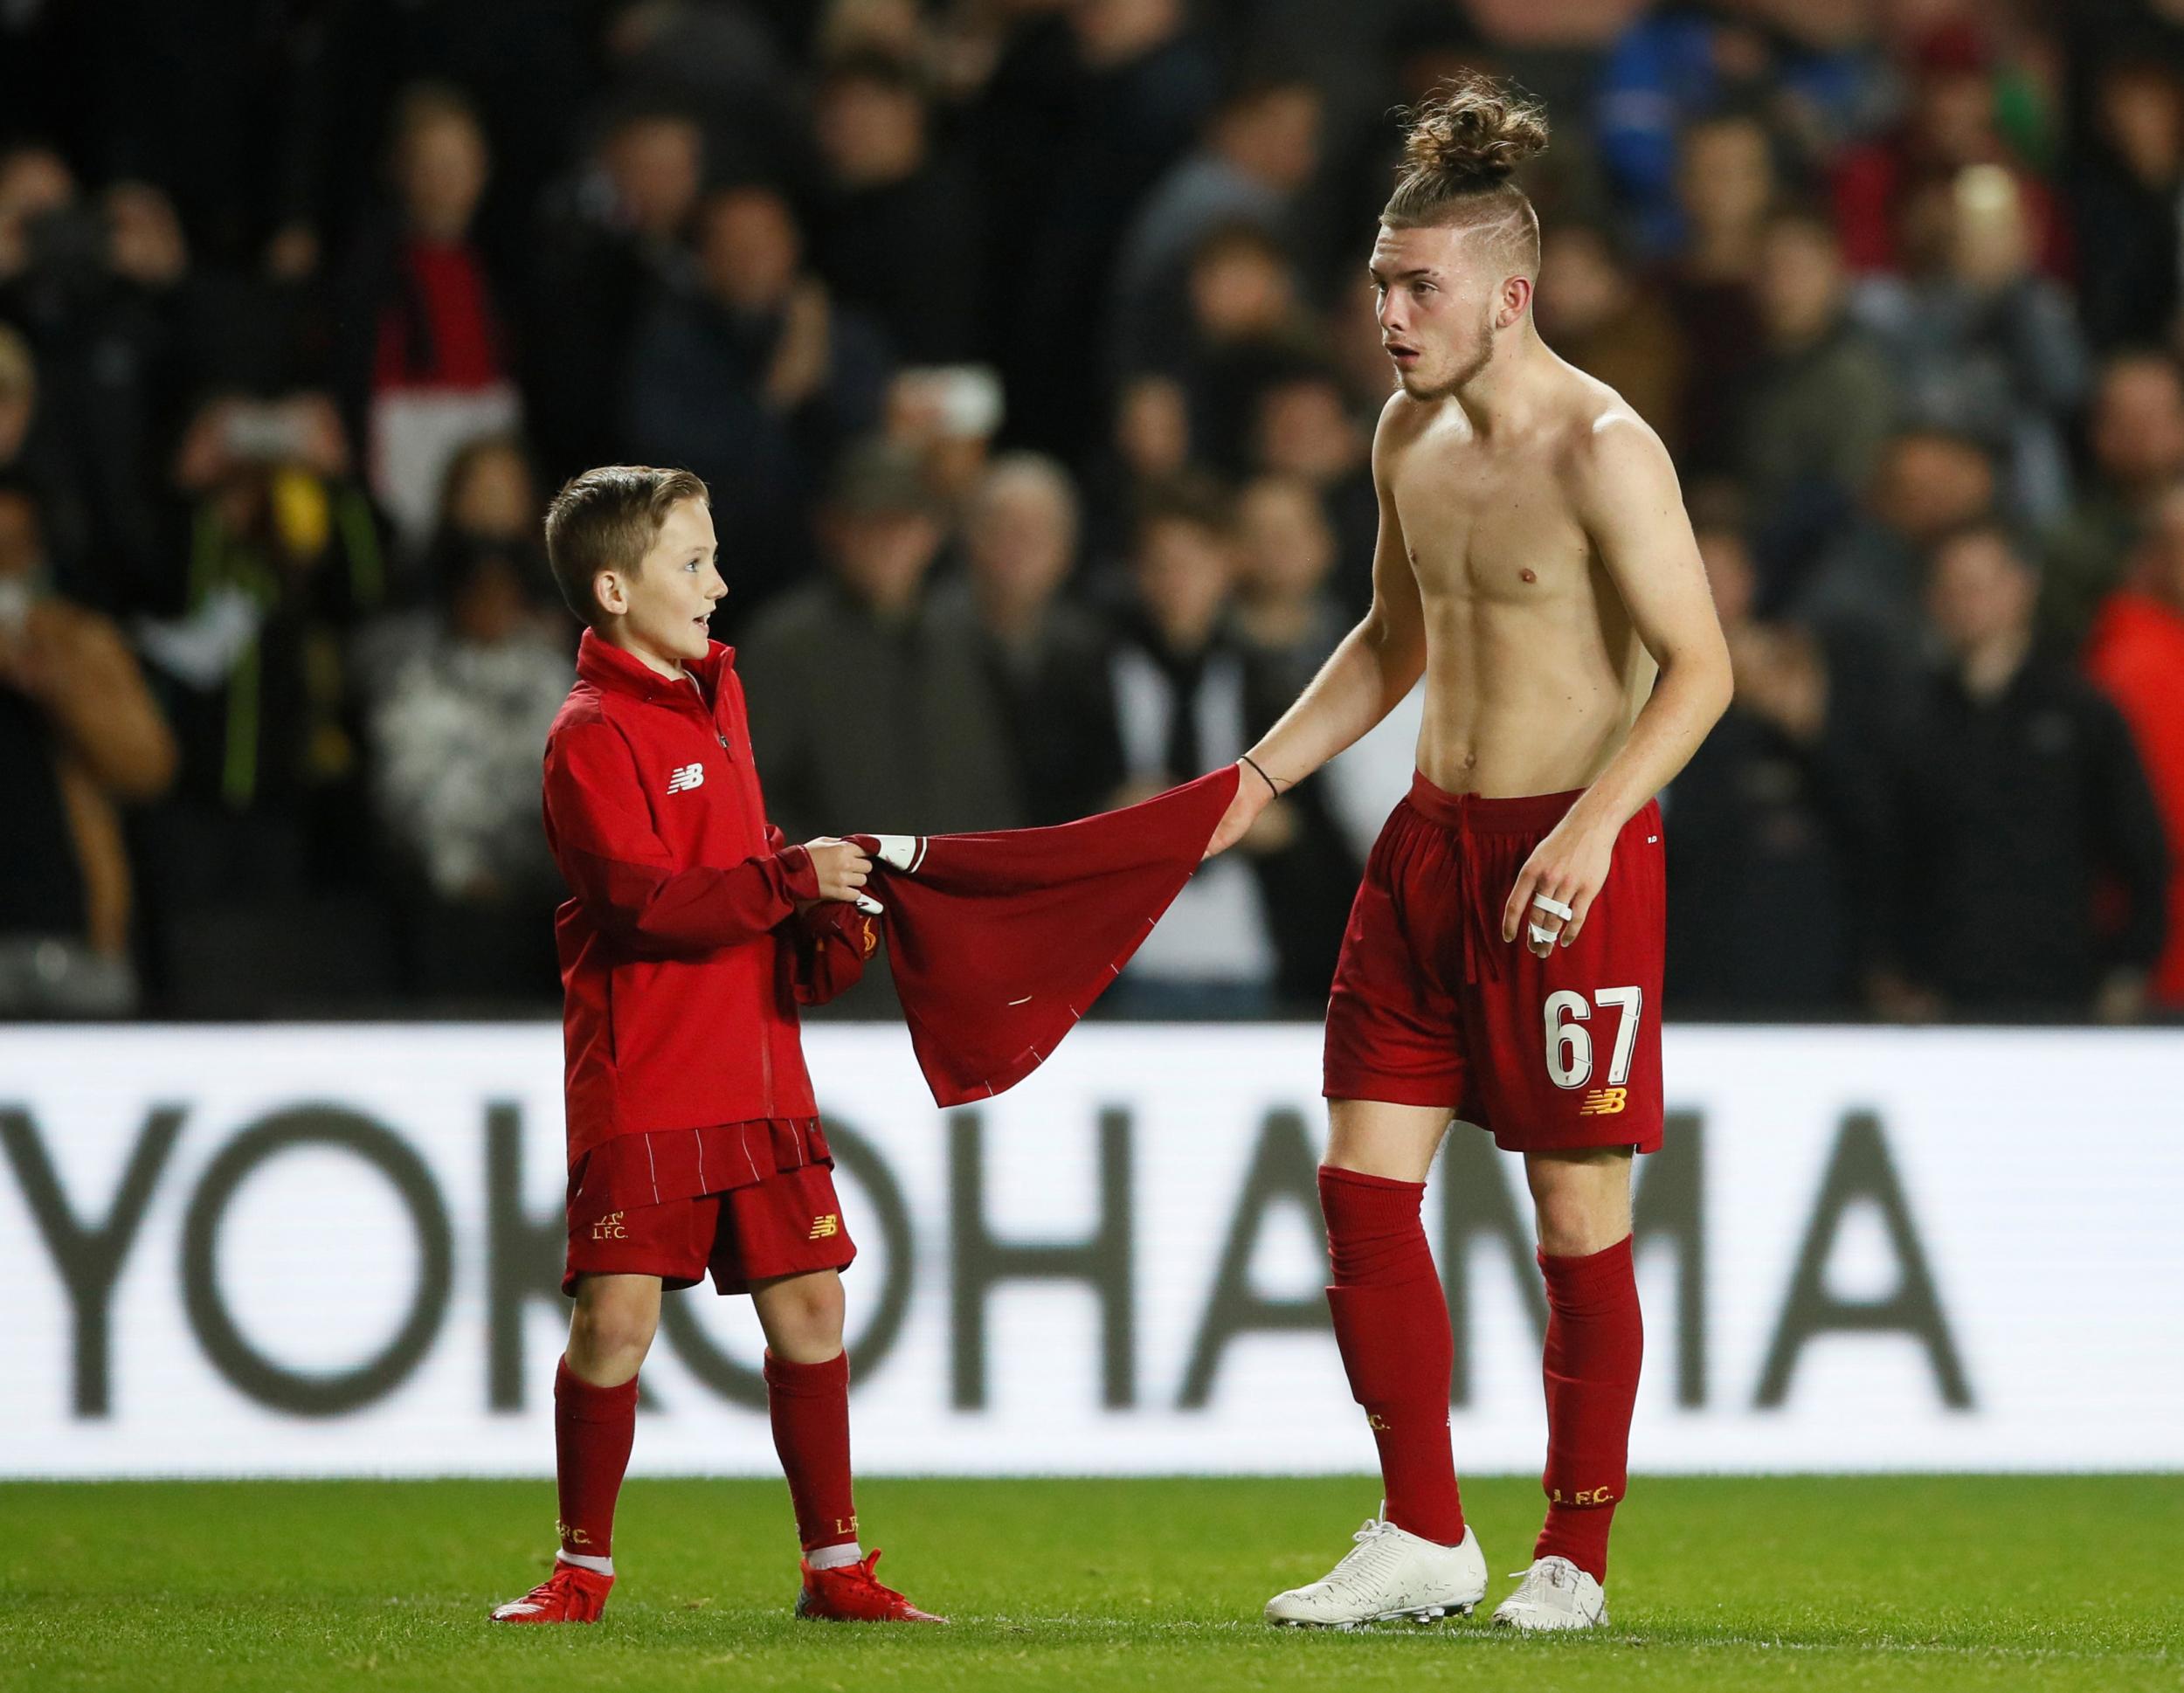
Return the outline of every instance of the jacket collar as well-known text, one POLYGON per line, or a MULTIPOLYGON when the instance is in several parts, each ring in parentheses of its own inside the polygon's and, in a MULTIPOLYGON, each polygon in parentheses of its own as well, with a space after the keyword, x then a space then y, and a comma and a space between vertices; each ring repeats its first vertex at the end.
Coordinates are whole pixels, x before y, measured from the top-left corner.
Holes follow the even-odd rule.
MULTIPOLYGON (((690 703, 693 693, 682 681, 660 675, 634 655, 602 639, 588 628, 582 634, 576 666, 579 678, 599 688, 655 703, 682 706, 690 703)), ((717 641, 710 641, 707 656, 687 667, 702 681, 707 698, 717 701, 722 674, 733 666, 734 649, 717 641)))

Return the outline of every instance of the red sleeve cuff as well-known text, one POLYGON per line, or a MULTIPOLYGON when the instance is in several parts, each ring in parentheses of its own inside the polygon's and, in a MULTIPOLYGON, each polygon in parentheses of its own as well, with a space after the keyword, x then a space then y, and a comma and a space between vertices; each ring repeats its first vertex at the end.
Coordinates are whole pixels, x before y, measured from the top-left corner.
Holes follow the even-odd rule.
POLYGON ((821 898, 821 891, 816 869, 807 848, 800 844, 784 846, 778 854, 786 888, 792 897, 800 901, 816 901, 821 898))

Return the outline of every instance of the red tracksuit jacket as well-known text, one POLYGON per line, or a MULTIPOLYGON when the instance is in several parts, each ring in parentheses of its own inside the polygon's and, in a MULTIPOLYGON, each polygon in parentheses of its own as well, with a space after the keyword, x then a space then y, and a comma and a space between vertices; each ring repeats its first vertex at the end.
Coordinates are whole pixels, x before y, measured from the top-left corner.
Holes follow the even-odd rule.
POLYGON ((695 670, 712 703, 688 680, 670 681, 587 631, 577 655, 578 681, 557 716, 545 748, 543 803, 548 840, 573 896, 556 913, 556 941, 564 993, 565 1096, 570 1162, 614 1136, 817 1113, 798 1032, 797 936, 790 923, 797 902, 819 896, 810 854, 766 824, 732 649, 715 642, 695 670))

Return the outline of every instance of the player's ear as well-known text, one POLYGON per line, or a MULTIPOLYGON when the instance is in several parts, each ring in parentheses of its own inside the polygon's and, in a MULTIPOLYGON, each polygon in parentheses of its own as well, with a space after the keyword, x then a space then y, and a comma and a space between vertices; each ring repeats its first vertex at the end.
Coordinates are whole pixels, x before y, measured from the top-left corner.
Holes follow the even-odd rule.
POLYGON ((1496 328, 1507 328, 1521 320, 1531 306, 1534 287, 1533 280, 1521 275, 1505 278, 1501 287, 1496 328))

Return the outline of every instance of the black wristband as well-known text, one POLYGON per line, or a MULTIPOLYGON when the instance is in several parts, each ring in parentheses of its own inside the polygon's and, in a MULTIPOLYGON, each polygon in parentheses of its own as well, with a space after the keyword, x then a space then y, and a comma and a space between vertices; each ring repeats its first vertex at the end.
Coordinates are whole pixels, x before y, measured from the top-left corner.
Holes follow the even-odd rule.
POLYGON ((1240 756, 1241 761, 1249 766, 1266 783, 1274 797, 1279 798, 1282 791, 1264 770, 1248 753, 1240 756))

